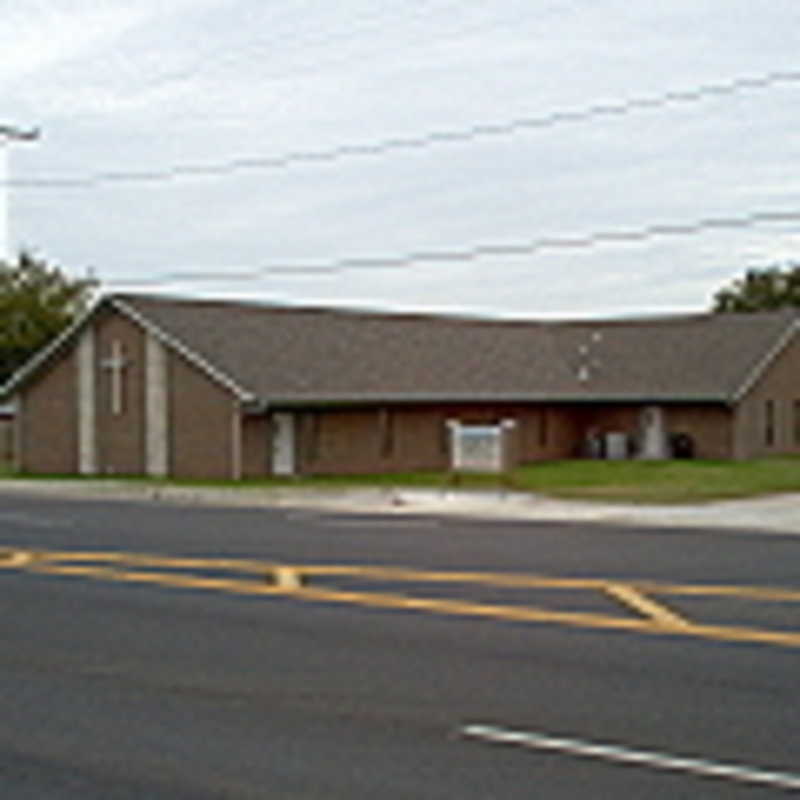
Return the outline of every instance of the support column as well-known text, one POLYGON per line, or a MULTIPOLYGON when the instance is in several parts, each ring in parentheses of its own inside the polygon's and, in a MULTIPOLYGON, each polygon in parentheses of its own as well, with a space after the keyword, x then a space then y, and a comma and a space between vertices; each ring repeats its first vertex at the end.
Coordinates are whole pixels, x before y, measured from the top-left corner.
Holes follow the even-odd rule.
POLYGON ((667 435, 663 408, 655 405, 644 408, 641 414, 641 442, 639 458, 643 460, 663 460, 669 458, 667 435))
POLYGON ((77 375, 78 441, 78 466, 80 474, 89 475, 97 473, 96 379, 95 375, 96 347, 94 329, 89 326, 84 332, 78 344, 77 357, 77 375))
POLYGON ((23 433, 23 415, 24 411, 23 406, 23 395, 20 393, 15 396, 12 402, 14 410, 13 427, 13 458, 12 462, 14 471, 18 473, 22 472, 24 468, 24 459, 23 448, 24 444, 23 433))
POLYGON ((145 468, 148 475, 154 477, 166 477, 169 472, 168 387, 166 350, 162 342, 152 335, 148 333, 145 346, 145 468))
POLYGON ((236 481, 241 480, 243 475, 242 464, 242 412, 240 404, 238 400, 233 400, 231 414, 231 479, 236 481))

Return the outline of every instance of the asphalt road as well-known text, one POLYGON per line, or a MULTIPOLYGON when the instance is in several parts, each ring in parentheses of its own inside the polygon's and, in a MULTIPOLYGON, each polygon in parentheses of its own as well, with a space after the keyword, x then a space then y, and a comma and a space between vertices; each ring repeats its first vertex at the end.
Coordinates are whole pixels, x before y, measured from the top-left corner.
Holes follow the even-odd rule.
POLYGON ((117 502, 62 501, 0 496, 0 547, 54 553, 39 571, 23 564, 1 568, 2 610, 0 617, 0 797, 13 799, 348 798, 767 798, 800 791, 797 699, 799 646, 765 641, 725 641, 707 631, 727 627, 800 632, 800 603, 701 593, 709 585, 800 588, 800 538, 780 535, 601 528, 562 525, 175 507, 117 502), (644 599, 706 628, 648 630, 593 626, 591 618, 640 619, 648 612, 607 593, 580 588, 510 587, 474 576, 505 573, 608 581, 635 593, 636 580, 700 588, 701 594, 646 594, 644 599), (222 557, 315 566, 308 587, 320 587, 321 595, 200 588, 200 578, 255 582, 253 576, 194 561, 222 557), (190 567, 125 563, 131 581, 99 571, 69 575, 65 553, 77 551, 187 557, 190 567), (330 565, 387 566, 411 569, 403 578, 325 573, 330 565), (554 616, 538 621, 515 620, 511 611, 481 617, 475 606, 547 608, 554 616), (429 598, 416 608, 364 600, 363 593, 429 598), (430 572, 468 573, 473 577, 454 583, 432 578, 430 572), (514 741, 495 744, 475 731, 507 735, 514 741), (140 571, 161 576, 160 582, 139 581, 140 571), (197 574, 198 585, 173 578, 197 574), (558 614, 587 616, 566 622, 558 614))

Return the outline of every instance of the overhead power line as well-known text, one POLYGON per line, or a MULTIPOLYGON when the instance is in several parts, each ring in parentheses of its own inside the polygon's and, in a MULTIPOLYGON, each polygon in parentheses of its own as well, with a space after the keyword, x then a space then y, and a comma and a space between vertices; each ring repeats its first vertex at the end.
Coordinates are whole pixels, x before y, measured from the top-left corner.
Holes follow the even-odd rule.
POLYGON ((768 89, 775 86, 800 82, 800 71, 788 71, 735 79, 728 82, 702 85, 689 89, 595 104, 576 109, 558 110, 541 115, 475 125, 465 128, 424 132, 414 136, 391 138, 363 143, 344 144, 326 149, 289 152, 272 156, 259 156, 233 159, 222 162, 172 165, 159 169, 143 171, 99 172, 76 178, 20 178, 8 182, 12 187, 46 189, 91 188, 105 184, 122 183, 157 183, 190 177, 227 175, 238 171, 280 169, 299 164, 320 164, 347 158, 377 156, 390 152, 418 150, 433 146, 462 143, 488 137, 505 136, 528 130, 546 129, 557 125, 582 122, 604 117, 617 117, 637 112, 675 105, 699 102, 710 98, 728 96, 743 92, 768 89))
POLYGON ((609 229, 573 236, 545 236, 525 242, 480 244, 456 249, 438 249, 427 251, 414 251, 390 257, 366 257, 346 258, 320 264, 276 264, 255 268, 231 267, 228 271, 206 270, 190 270, 165 273, 144 279, 140 278, 110 281, 111 285, 151 284, 179 282, 249 281, 274 275, 309 276, 330 274, 359 269, 390 269, 408 267, 418 263, 469 262, 491 257, 503 257, 529 255, 540 251, 586 249, 608 244, 635 243, 657 238, 700 235, 706 232, 749 228, 762 224, 800 222, 800 210, 789 209, 752 212, 742 216, 705 218, 683 223, 657 223, 638 228, 609 229))

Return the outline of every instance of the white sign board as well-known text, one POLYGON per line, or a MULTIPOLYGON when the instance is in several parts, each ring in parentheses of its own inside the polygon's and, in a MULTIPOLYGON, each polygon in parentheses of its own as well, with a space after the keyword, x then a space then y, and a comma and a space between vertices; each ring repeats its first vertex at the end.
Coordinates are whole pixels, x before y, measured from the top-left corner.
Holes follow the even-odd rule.
POLYGON ((452 468, 457 471, 472 472, 501 472, 504 467, 504 429, 502 425, 466 425, 455 422, 450 424, 452 447, 452 468))

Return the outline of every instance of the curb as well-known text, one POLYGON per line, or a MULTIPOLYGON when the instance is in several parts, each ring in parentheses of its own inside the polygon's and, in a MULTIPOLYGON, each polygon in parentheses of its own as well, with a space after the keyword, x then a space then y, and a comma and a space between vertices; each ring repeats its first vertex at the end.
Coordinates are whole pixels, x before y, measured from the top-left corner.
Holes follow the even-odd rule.
POLYGON ((559 500, 540 495, 509 491, 480 491, 457 489, 380 488, 313 490, 294 488, 259 489, 251 488, 212 488, 129 484, 117 481, 30 481, 14 479, 0 482, 0 494, 43 495, 70 500, 100 500, 146 502, 213 507, 307 509, 340 513, 409 515, 424 514, 502 519, 517 521, 590 523, 702 529, 706 528, 793 534, 800 534, 800 495, 775 495, 747 500, 731 500, 692 506, 621 505, 559 500))

